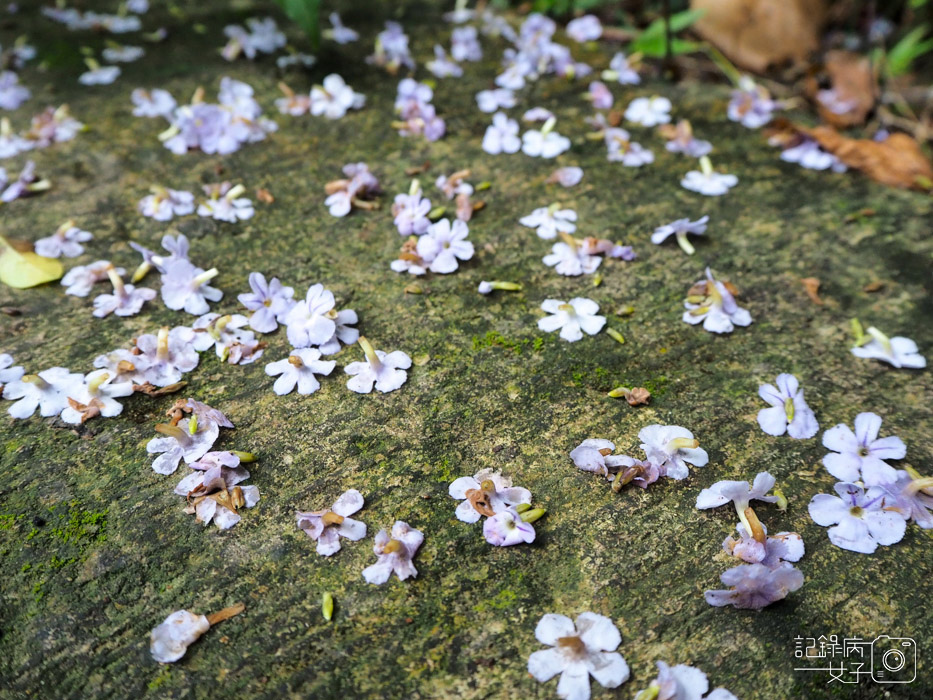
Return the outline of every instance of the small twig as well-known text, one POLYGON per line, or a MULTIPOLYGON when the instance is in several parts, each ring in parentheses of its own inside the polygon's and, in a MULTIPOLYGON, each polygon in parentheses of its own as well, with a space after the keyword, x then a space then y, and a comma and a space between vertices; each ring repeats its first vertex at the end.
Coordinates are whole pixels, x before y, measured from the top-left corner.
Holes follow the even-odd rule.
POLYGON ((242 603, 238 603, 206 616, 210 625, 213 626, 223 621, 231 618, 241 613, 245 609, 245 605, 242 603))

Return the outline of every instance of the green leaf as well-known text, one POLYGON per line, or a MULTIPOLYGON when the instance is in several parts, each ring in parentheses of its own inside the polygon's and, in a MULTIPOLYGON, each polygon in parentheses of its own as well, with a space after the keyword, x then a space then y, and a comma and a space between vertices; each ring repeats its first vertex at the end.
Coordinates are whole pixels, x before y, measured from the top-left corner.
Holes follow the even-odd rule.
POLYGON ((886 64, 888 73, 894 77, 908 72, 914 60, 920 56, 933 50, 933 39, 922 41, 929 29, 928 25, 922 24, 906 35, 888 52, 886 64))
POLYGON ((64 271, 62 264, 57 260, 40 256, 33 252, 19 253, 4 238, 0 236, 0 281, 14 288, 24 289, 60 279, 64 271))
MULTIPOLYGON (((629 53, 639 52, 649 57, 660 57, 666 55, 666 32, 664 18, 659 18, 654 21, 630 44, 629 53)), ((670 19, 671 33, 675 34, 689 27, 706 14, 706 10, 689 10, 672 15, 670 19)), ((689 53, 699 49, 686 47, 689 42, 682 42, 681 51, 674 50, 677 39, 672 39, 672 53, 689 53)), ((697 48, 699 44, 693 44, 697 48)))
POLYGON ((320 0, 275 0, 289 18, 301 27, 308 37, 313 49, 317 50, 320 43, 320 0))

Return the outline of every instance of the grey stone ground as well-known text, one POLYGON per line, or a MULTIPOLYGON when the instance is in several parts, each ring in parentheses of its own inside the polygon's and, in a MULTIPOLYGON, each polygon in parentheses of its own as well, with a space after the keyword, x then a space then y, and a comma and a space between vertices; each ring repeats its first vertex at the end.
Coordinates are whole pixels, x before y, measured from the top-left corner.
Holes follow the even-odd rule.
MULTIPOLYGON (((522 106, 547 105, 576 145, 556 162, 583 166, 587 177, 571 191, 544 184, 554 161, 482 154, 479 144, 488 118, 476 110, 472 94, 490 85, 504 44, 485 41, 486 59, 460 80, 439 81, 434 102, 448 124, 448 137, 435 144, 400 137, 389 127, 396 81, 363 64, 385 10, 346 11, 344 20, 364 32, 361 44, 325 49, 312 75, 286 77, 300 91, 335 69, 368 98, 367 108, 335 123, 272 114, 278 75, 271 59, 227 64, 215 52, 224 25, 264 9, 233 11, 219 1, 191 7, 184 19, 153 11, 146 25, 167 24, 171 37, 109 87, 79 88, 78 45, 101 45, 102 38, 73 34, 26 11, 0 28, 0 42, 27 32, 52 64, 50 72, 22 71, 35 97, 10 117, 19 126, 44 105, 66 102, 91 129, 72 142, 32 154, 53 191, 3 208, 2 234, 34 241, 70 216, 96 235, 79 263, 104 258, 129 268, 137 262, 128 240, 154 247, 170 226, 139 217, 134 207, 152 182, 191 191, 222 176, 275 194, 250 221, 235 226, 189 217, 173 225, 191 238, 193 259, 220 268, 221 310, 232 311, 252 269, 279 276, 299 290, 320 281, 360 314, 360 329, 381 348, 406 350, 416 361, 407 384, 394 394, 358 396, 345 389, 341 368, 361 354, 356 347, 341 351, 336 372, 314 396, 275 397, 261 362, 245 367, 222 365, 209 353, 189 377, 189 394, 226 412, 237 426, 219 444, 260 454, 251 471, 263 498, 230 532, 198 527, 171 490, 178 478, 153 474, 144 447, 172 398, 132 397, 121 417, 74 430, 57 420, 0 418, 0 630, 0 694, 6 697, 387 697, 440 698, 553 697, 555 684, 539 685, 525 671, 540 615, 594 610, 615 619, 633 679, 614 692, 594 687, 596 696, 630 698, 654 676, 654 660, 695 664, 742 698, 919 698, 931 695, 930 536, 912 525, 902 543, 868 556, 835 549, 805 511, 811 495, 832 490, 819 441, 767 437, 756 425, 757 385, 786 370, 799 376, 824 429, 872 409, 908 444, 907 464, 929 473, 933 456, 930 373, 890 369, 849 355, 849 318, 912 337, 931 355, 930 197, 877 186, 858 174, 815 173, 779 161, 762 136, 725 120, 726 87, 655 82, 614 92, 623 107, 634 96, 664 93, 716 148, 713 161, 741 179, 730 195, 712 200, 686 191, 676 183, 693 164, 666 151, 656 135, 632 129, 658 156, 653 166, 635 170, 606 162, 602 145, 584 140, 582 84, 547 79, 528 89, 522 106), (696 493, 721 478, 748 478, 766 468, 791 500, 786 513, 765 505, 758 513, 772 531, 797 530, 806 541, 805 587, 762 613, 710 608, 702 595, 730 565, 719 545, 735 524, 726 511, 696 511, 696 493), (425 278, 422 296, 403 293, 410 280, 388 270, 399 244, 387 204, 409 185, 403 170, 427 160, 433 165, 425 180, 466 166, 492 185, 469 231, 479 254, 454 275, 425 278), (162 86, 183 100, 202 84, 212 97, 223 74, 247 81, 282 128, 272 138, 224 158, 195 153, 175 157, 157 142, 160 123, 130 117, 130 88, 162 86), (294 524, 293 511, 323 507, 351 486, 363 491, 371 534, 401 518, 426 533, 415 581, 373 587, 359 575, 373 559, 368 539, 324 560, 294 524), (710 465, 681 481, 615 494, 599 479, 575 470, 566 453, 585 437, 609 437, 624 451, 637 450, 637 430, 653 422, 687 425, 711 453, 710 465), (920 647, 919 681, 908 688, 826 686, 827 675, 794 672, 794 636, 914 636, 920 647), (455 521, 447 483, 484 467, 503 469, 548 509, 534 545, 494 550, 473 527, 455 521), (577 208, 581 234, 605 236, 636 246, 638 261, 604 263, 602 284, 559 276, 539 262, 550 246, 516 223, 519 217, 554 200, 577 208), (680 322, 681 299, 707 264, 738 285, 755 324, 720 338, 680 322), (214 629, 172 667, 158 666, 148 656, 148 630, 175 608, 209 612, 243 600, 246 613, 214 629), (578 295, 595 298, 627 341, 621 346, 604 333, 571 345, 536 330, 540 301, 578 295), (323 206, 323 188, 345 162, 367 161, 387 189, 382 210, 333 219, 323 206), (648 242, 652 228, 681 216, 713 220, 694 257, 648 242), (652 389, 651 406, 634 409, 605 393, 622 382, 652 389), (481 278, 521 281, 524 292, 485 298, 474 291, 481 278), (799 278, 820 278, 824 306, 808 301, 799 278), (326 590, 338 601, 333 623, 321 619, 319 601, 326 590), (876 214, 848 222, 845 217, 867 207, 876 214), (636 312, 622 319, 612 313, 629 304, 636 312)), ((21 316, 0 315, 0 347, 33 371, 57 364, 87 372, 94 357, 158 326, 192 321, 155 302, 136 318, 93 320, 88 299, 67 298, 57 284, 21 292, 0 286, 0 305, 21 309, 21 316)), ((403 16, 419 61, 449 35, 436 9, 408 5, 403 16)), ((284 357, 288 341, 280 334, 269 337, 268 359, 284 357)), ((605 66, 609 51, 584 49, 579 56, 605 66)))

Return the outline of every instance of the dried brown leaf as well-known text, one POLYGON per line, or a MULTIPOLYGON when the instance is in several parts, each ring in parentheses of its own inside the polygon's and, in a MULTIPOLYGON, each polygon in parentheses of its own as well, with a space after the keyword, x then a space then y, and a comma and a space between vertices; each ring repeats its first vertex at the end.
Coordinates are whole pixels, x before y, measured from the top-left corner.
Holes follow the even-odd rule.
POLYGON ((823 305, 823 301, 818 294, 821 283, 819 279, 814 277, 808 277, 800 280, 808 297, 817 305, 823 305))

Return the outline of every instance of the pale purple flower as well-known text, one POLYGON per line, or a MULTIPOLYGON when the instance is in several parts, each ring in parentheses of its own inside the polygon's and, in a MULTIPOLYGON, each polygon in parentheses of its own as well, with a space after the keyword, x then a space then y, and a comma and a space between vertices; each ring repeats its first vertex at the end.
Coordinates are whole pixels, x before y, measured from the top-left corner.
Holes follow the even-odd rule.
POLYGON ((609 70, 603 72, 602 77, 606 80, 613 80, 625 85, 640 84, 640 77, 634 68, 623 53, 616 53, 611 60, 609 66, 609 70))
POLYGON ((80 229, 70 220, 60 226, 55 233, 48 237, 36 240, 34 248, 36 253, 44 257, 52 258, 65 257, 72 258, 80 255, 85 251, 81 243, 93 240, 93 235, 89 232, 80 229))
POLYGON ((695 439, 692 432, 682 426, 653 424, 643 428, 637 436, 642 441, 640 447, 645 453, 649 461, 657 465, 662 471, 662 475, 681 481, 689 475, 688 465, 704 467, 709 461, 708 453, 699 446, 699 441, 695 439))
POLYGON ((58 416, 69 405, 67 396, 78 392, 84 378, 83 374, 72 373, 64 367, 54 367, 32 375, 23 375, 4 384, 2 394, 3 399, 16 401, 8 409, 9 416, 19 419, 30 418, 38 407, 42 417, 58 416))
POLYGON ((287 327, 287 336, 290 343, 296 348, 302 348, 325 343, 333 336, 336 330, 336 322, 335 299, 332 292, 324 288, 321 283, 310 286, 304 300, 296 302, 285 316, 284 322, 287 327))
POLYGON ((450 59, 443 47, 439 45, 434 45, 434 59, 427 62, 425 66, 436 78, 454 77, 461 77, 463 74, 463 69, 455 61, 450 59))
POLYGON ((554 131, 546 130, 547 124, 540 130, 528 130, 522 136, 522 152, 529 156, 547 158, 554 158, 569 149, 571 145, 570 139, 554 131))
POLYGON ((400 136, 412 136, 423 135, 427 141, 432 142, 441 139, 446 132, 446 123, 441 117, 437 116, 434 105, 426 103, 418 106, 417 111, 411 114, 403 122, 393 122, 393 126, 399 129, 400 136))
POLYGON ((458 219, 454 221, 452 226, 448 219, 442 219, 429 226, 426 233, 417 240, 417 253, 425 262, 429 262, 430 271, 441 274, 448 274, 457 270, 459 265, 458 261, 468 261, 474 256, 474 247, 472 243, 466 240, 469 230, 466 223, 458 219))
POLYGON ((626 461, 631 458, 621 455, 611 455, 615 448, 614 442, 604 439, 586 439, 569 453, 570 458, 579 469, 608 477, 610 469, 614 470, 621 466, 627 466, 626 461))
POLYGON ((385 21, 385 30, 377 35, 374 53, 366 58, 367 63, 384 68, 393 75, 403 66, 410 69, 415 69, 415 63, 411 55, 409 47, 409 39, 399 23, 391 21, 385 21))
POLYGON ((239 196, 246 191, 243 185, 232 186, 228 181, 223 183, 202 186, 209 198, 200 203, 197 210, 198 215, 204 217, 210 217, 214 219, 231 223, 252 218, 255 212, 252 202, 247 198, 239 196))
POLYGON ((423 196, 419 188, 416 192, 409 194, 400 194, 395 197, 393 209, 395 216, 394 222, 401 236, 418 235, 424 234, 431 224, 427 214, 431 211, 431 201, 423 196))
POLYGON ((762 564, 743 564, 728 570, 721 575, 721 582, 730 588, 726 590, 710 590, 705 592, 705 599, 711 606, 722 607, 730 604, 739 609, 761 609, 784 598, 791 592, 798 590, 803 584, 803 574, 789 563, 782 563, 776 567, 771 568, 762 564))
POLYGON ((707 156, 700 157, 701 171, 694 170, 689 171, 681 181, 681 187, 708 196, 720 196, 726 193, 738 183, 738 178, 731 174, 724 174, 713 171, 712 166, 707 156))
POLYGON ((461 477, 454 480, 449 486, 448 492, 452 498, 461 500, 455 511, 456 519, 468 523, 476 523, 483 514, 488 517, 518 505, 531 503, 531 493, 526 489, 519 487, 513 487, 511 479, 489 469, 482 469, 472 477, 461 477))
POLYGON ((183 657, 188 647, 195 642, 210 628, 210 623, 206 616, 192 613, 186 610, 179 610, 172 613, 158 626, 152 629, 150 637, 150 653, 154 660, 160 663, 172 663, 183 657))
POLYGON ((594 15, 589 14, 574 19, 569 22, 566 27, 566 31, 569 38, 576 42, 580 43, 597 40, 601 37, 603 29, 599 18, 594 15))
POLYGON ((84 124, 73 118, 70 114, 67 106, 63 105, 57 108, 50 107, 33 117, 30 129, 24 136, 34 142, 36 148, 44 148, 56 143, 68 141, 74 138, 78 132, 84 128, 84 124))
MULTIPOLYGON (((898 470, 896 479, 890 482, 884 483, 870 490, 873 496, 879 493, 883 495, 883 509, 897 511, 906 520, 912 520, 923 529, 933 529, 933 483, 929 478, 923 478, 915 470, 898 470)), ((0 381, 2 381, 2 371, 0 371, 0 381)))
MULTIPOLYGON (((12 128, 8 119, 5 117, 0 119, 0 159, 10 158, 20 153, 31 150, 37 146, 35 142, 20 135, 13 132, 12 128)), ((0 181, 6 182, 6 175, 0 176, 0 181)))
POLYGON ((330 74, 324 78, 322 85, 313 87, 310 94, 311 103, 310 108, 311 114, 315 116, 324 116, 329 119, 338 119, 344 116, 349 109, 359 109, 365 105, 365 96, 356 92, 346 84, 341 76, 337 74, 330 74))
POLYGON ((481 91, 476 94, 476 101, 480 110, 485 113, 493 113, 502 108, 507 109, 514 107, 517 103, 513 91, 505 88, 496 88, 498 89, 485 90, 481 91))
POLYGON ((29 89, 19 84, 19 77, 14 71, 0 71, 0 109, 11 110, 16 109, 32 95, 29 89))
POLYGON ((107 85, 112 83, 118 78, 121 73, 121 69, 117 66, 97 66, 83 73, 79 77, 79 83, 86 86, 101 85, 107 85))
POLYGON ((576 342, 582 338, 584 332, 590 335, 594 335, 602 329, 606 322, 606 318, 598 314, 599 308, 598 304, 590 299, 577 297, 565 302, 555 299, 546 299, 541 305, 541 309, 550 315, 538 320, 538 328, 545 332, 552 332, 560 329, 560 337, 569 342, 576 342))
POLYGON ((77 425, 84 422, 93 415, 99 414, 104 417, 113 417, 119 415, 123 409, 123 405, 116 399, 132 395, 134 391, 133 383, 129 381, 120 381, 105 370, 101 369, 90 372, 67 396, 70 400, 85 407, 94 407, 95 413, 91 413, 81 410, 72 403, 61 412, 61 419, 66 423, 77 425))
POLYGON ((105 48, 102 52, 102 57, 108 62, 112 63, 133 62, 141 58, 146 53, 142 47, 130 45, 124 45, 122 46, 105 48))
POLYGON ((23 367, 19 366, 13 366, 14 361, 12 356, 6 353, 0 353, 0 390, 4 384, 19 380, 25 373, 23 367))
MULTIPOLYGON (((276 59, 276 66, 283 71, 294 66, 297 66, 306 69, 310 68, 315 65, 317 61, 316 57, 309 54, 298 52, 278 56, 276 59)), ((308 111, 310 104, 310 96, 303 96, 306 107, 299 114, 303 114, 308 111)), ((280 101, 276 101, 277 107, 280 101)))
POLYGON ((581 168, 574 166, 570 166, 560 168, 554 171, 546 181, 550 183, 555 182, 566 188, 572 187, 578 184, 582 180, 584 172, 581 168))
POLYGON ((596 80, 589 84, 587 96, 592 103, 595 109, 607 110, 611 109, 614 100, 611 92, 603 82, 596 80))
POLYGON ((906 446, 900 438, 893 436, 877 438, 883 419, 875 413, 865 412, 857 415, 854 422, 855 432, 844 424, 839 424, 825 431, 822 440, 823 446, 834 451, 824 456, 823 463, 829 473, 842 482, 854 482, 860 479, 869 487, 892 482, 896 479, 896 470, 884 460, 901 459, 906 456, 906 446))
POLYGON ((142 380, 158 387, 168 386, 181 380, 184 373, 192 371, 198 364, 199 356, 193 345, 195 333, 190 327, 178 326, 170 330, 166 327, 162 327, 157 334, 142 334, 136 338, 136 347, 140 354, 134 356, 132 361, 142 380))
POLYGON ((805 401, 803 389, 799 387, 799 381, 792 375, 784 373, 777 376, 776 385, 767 384, 759 385, 758 395, 772 407, 761 409, 757 416, 758 423, 764 432, 773 436, 780 436, 786 433, 791 437, 797 439, 806 439, 812 437, 817 433, 819 426, 814 414, 805 401))
POLYGON ((487 518, 483 525, 483 535, 487 542, 495 546, 509 546, 533 542, 536 534, 534 528, 530 523, 524 522, 518 512, 513 508, 509 508, 487 518))
POLYGON ((152 218, 158 221, 169 221, 176 216, 183 216, 193 213, 195 209, 193 193, 185 191, 180 191, 162 187, 154 187, 150 189, 152 194, 146 196, 138 203, 138 211, 144 216, 152 218))
POLYGON ((49 189, 51 185, 48 180, 37 180, 35 173, 35 163, 31 160, 26 162, 17 179, 11 182, 7 181, 6 171, 0 167, 0 203, 8 203, 22 197, 49 189))
POLYGON ((722 282, 714 279, 708 266, 706 272, 706 280, 702 280, 695 284, 694 289, 705 283, 705 291, 698 294, 694 297, 688 297, 684 304, 686 310, 682 317, 683 321, 692 325, 702 323, 705 330, 719 334, 732 332, 735 326, 749 326, 752 322, 752 318, 747 310, 738 306, 733 295, 722 282))
POLYGON ((137 14, 145 14, 149 9, 149 0, 127 0, 125 4, 127 11, 137 14))
POLYGON ((775 486, 775 478, 767 472, 759 472, 751 485, 746 481, 732 481, 728 480, 720 481, 701 491, 696 500, 696 508, 701 509, 709 509, 719 507, 728 503, 732 503, 746 532, 754 532, 746 511, 750 506, 750 500, 759 500, 769 503, 774 503, 778 500, 777 496, 771 496, 765 495, 775 486))
POLYGON ((522 142, 518 135, 519 131, 519 125, 515 120, 511 119, 503 112, 498 112, 493 115, 493 123, 486 129, 482 143, 482 149, 489 154, 515 153, 521 148, 522 142))
POLYGON ((659 245, 672 235, 675 235, 678 244, 688 255, 692 255, 696 251, 687 239, 687 234, 702 235, 705 233, 709 216, 704 216, 699 219, 691 222, 688 218, 675 220, 669 224, 657 227, 651 237, 652 243, 659 245))
POLYGON ((357 542, 366 536, 367 528, 365 523, 348 517, 359 511, 364 505, 363 495, 355 489, 349 489, 340 496, 329 509, 308 512, 296 511, 297 527, 306 533, 309 537, 317 542, 316 551, 321 556, 331 556, 341 549, 340 537, 357 542))
POLYGON ((577 213, 571 209, 558 209, 559 205, 554 204, 548 207, 543 207, 536 209, 529 215, 522 217, 518 222, 524 226, 534 228, 537 235, 541 238, 547 240, 554 239, 560 233, 572 234, 576 229, 577 213))
POLYGON ((642 126, 651 127, 670 122, 670 111, 672 107, 670 100, 665 97, 654 96, 637 98, 630 103, 624 114, 625 118, 629 121, 642 126))
POLYGON ((735 695, 723 688, 716 688, 709 695, 705 695, 709 689, 709 682, 705 673, 692 666, 681 664, 671 667, 663 661, 656 662, 659 671, 658 676, 642 691, 635 697, 639 700, 650 698, 654 700, 738 700, 735 695))
POLYGON ((630 140, 630 134, 624 129, 611 127, 604 130, 603 135, 607 150, 607 160, 614 162, 620 162, 629 167, 636 167, 654 162, 654 156, 651 151, 630 140))
POLYGON ((301 116, 309 112, 311 107, 311 102, 310 95, 300 95, 295 93, 283 83, 279 83, 279 88, 284 92, 284 97, 275 100, 275 107, 283 114, 287 114, 291 116, 301 116))
POLYGON ((739 82, 739 88, 733 92, 727 110, 728 118, 750 129, 757 129, 766 124, 771 120, 773 112, 778 109, 780 104, 771 99, 767 91, 762 87, 756 85, 752 79, 744 75, 739 82))
POLYGON ((123 317, 136 315, 141 309, 144 303, 155 298, 156 291, 148 288, 138 288, 131 284, 124 284, 119 274, 111 265, 108 274, 113 284, 113 294, 100 294, 93 301, 94 308, 93 315, 98 318, 103 318, 112 313, 123 317))
POLYGON ((410 577, 417 577, 417 571, 412 562, 414 557, 424 540, 423 533, 402 521, 396 521, 392 529, 391 538, 383 528, 375 537, 373 550, 377 557, 377 562, 363 570, 362 575, 368 583, 379 585, 386 583, 394 572, 400 580, 405 580, 410 577))
POLYGON ((473 186, 464 180, 464 173, 454 173, 449 177, 445 175, 439 176, 435 181, 435 186, 444 193, 447 200, 451 200, 460 195, 472 195, 474 191, 473 186))
POLYGON ((395 110, 404 120, 419 113, 424 105, 430 103, 433 98, 433 89, 425 83, 416 81, 411 78, 403 78, 397 86, 397 94, 394 105, 395 110))
POLYGON ((461 62, 466 61, 475 62, 482 59, 482 50, 478 40, 476 27, 470 26, 456 28, 452 31, 451 42, 451 54, 454 60, 461 62))
POLYGON ((835 155, 823 150, 815 140, 806 137, 798 144, 784 149, 779 158, 785 162, 796 163, 805 168, 820 171, 830 169, 834 172, 839 173, 846 172, 847 166, 838 159, 835 155))
POLYGON ((214 346, 217 357, 222 361, 231 364, 251 364, 263 355, 263 346, 257 341, 253 332, 245 328, 249 320, 245 316, 238 314, 220 316, 216 313, 208 313, 198 318, 192 325, 195 335, 193 345, 197 351, 202 352, 214 346))
POLYGON ((278 329, 278 324, 283 322, 288 312, 295 303, 293 299, 294 291, 292 287, 286 287, 282 285, 278 278, 273 278, 267 283, 266 278, 261 273, 253 272, 249 276, 249 284, 252 292, 238 295, 238 300, 249 310, 253 312, 249 318, 249 324, 252 329, 261 333, 270 333, 278 329))
POLYGON ((302 395, 309 395, 320 389, 320 384, 315 375, 330 375, 336 365, 336 361, 322 361, 320 349, 312 348, 294 349, 288 358, 267 364, 265 368, 266 374, 270 376, 278 376, 273 386, 274 392, 279 395, 285 395, 293 391, 297 386, 297 392, 302 395))
POLYGON ((185 260, 180 260, 168 266, 162 277, 161 298, 168 308, 174 310, 184 310, 191 315, 200 316, 210 311, 208 301, 218 301, 224 296, 222 291, 208 285, 209 281, 219 273, 216 268, 206 271, 185 260))
POLYGON ((629 667, 621 654, 615 651, 621 642, 621 635, 610 618, 591 612, 583 612, 576 618, 576 624, 565 616, 552 613, 545 614, 538 623, 535 630, 536 640, 550 648, 533 652, 528 659, 528 671, 538 682, 546 682, 561 673, 557 688, 558 696, 567 700, 588 700, 590 696, 590 675, 604 688, 617 688, 629 678, 629 667))
POLYGON ((360 335, 358 329, 351 327, 358 322, 358 317, 355 311, 351 309, 344 309, 337 312, 334 321, 336 326, 335 331, 331 338, 319 346, 320 352, 324 355, 331 355, 340 351, 342 345, 351 345, 358 342, 360 335))
POLYGON ((250 60, 254 59, 257 53, 272 53, 285 46, 287 41, 285 36, 278 28, 274 19, 268 17, 261 20, 257 18, 249 18, 246 22, 250 30, 248 31, 239 25, 229 25, 225 27, 224 32, 229 39, 228 44, 222 49, 221 54, 228 60, 234 60, 241 52, 250 60))
POLYGON ((764 543, 760 542, 751 535, 745 525, 740 522, 737 526, 738 540, 729 535, 723 542, 723 550, 728 554, 751 564, 759 563, 772 568, 779 566, 783 561, 796 562, 800 560, 804 554, 805 550, 803 541, 799 534, 792 532, 781 532, 771 536, 767 536, 767 527, 761 524, 762 530, 766 537, 764 543))
MULTIPOLYGON (((70 269, 61 280, 61 284, 66 287, 65 294, 81 297, 88 296, 95 283, 108 279, 108 271, 112 266, 110 262, 105 260, 99 260, 84 266, 76 266, 70 269)), ((114 268, 115 273, 122 276, 125 272, 125 268, 114 268)))
POLYGON ((859 486, 853 483, 839 482, 834 487, 838 495, 818 494, 811 499, 807 510, 815 523, 821 526, 831 526, 828 531, 830 541, 839 548, 862 553, 873 553, 879 545, 888 546, 899 542, 905 534, 906 522, 900 512, 886 508, 884 494, 873 489, 867 493, 859 486))
POLYGON ((374 388, 382 393, 391 392, 401 387, 407 380, 407 370, 411 365, 411 358, 405 353, 401 351, 386 353, 380 350, 375 350, 365 337, 361 336, 358 341, 363 349, 366 361, 349 363, 345 368, 345 373, 351 377, 347 382, 347 387, 352 391, 363 394, 370 393, 374 388))
POLYGON ((327 16, 332 28, 323 32, 324 36, 331 39, 339 44, 343 44, 355 42, 359 39, 359 35, 356 31, 344 26, 338 13, 334 12, 327 16))
POLYGON ((924 356, 920 355, 916 344, 913 340, 901 336, 887 337, 875 327, 868 327, 867 336, 871 338, 864 344, 851 348, 852 355, 866 359, 877 359, 888 363, 897 368, 926 368, 926 360, 924 356))
POLYGON ((688 121, 681 120, 670 134, 669 139, 665 146, 667 151, 673 153, 680 153, 693 158, 700 158, 708 154, 712 151, 713 147, 709 141, 697 139, 693 134, 692 129, 688 121))
MULTIPOLYGON (((166 437, 154 438, 147 443, 146 449, 148 454, 158 454, 151 466, 156 473, 167 475, 174 473, 182 459, 189 465, 197 462, 208 454, 219 435, 220 427, 233 427, 232 423, 220 412, 196 401, 189 399, 184 407, 185 411, 196 415, 180 421, 175 425, 167 424, 158 424, 155 430, 166 437)), ((176 494, 180 486, 186 489, 179 495, 186 495, 192 488, 185 488, 185 480, 176 487, 176 494)), ((197 478, 202 475, 189 475, 186 479, 197 479, 197 485, 204 482, 197 478)))
POLYGON ((174 489, 175 494, 188 498, 188 504, 184 512, 196 515, 196 522, 202 523, 205 527, 212 522, 221 530, 229 529, 240 521, 241 517, 237 511, 239 507, 253 508, 258 502, 260 495, 257 486, 237 486, 250 477, 249 472, 241 466, 239 456, 230 452, 209 452, 196 461, 189 463, 190 467, 195 470, 179 482, 174 489), (234 509, 227 508, 233 494, 237 494, 241 499, 238 503, 234 501, 234 509), (222 496, 226 497, 221 500, 214 496, 222 496))
POLYGON ((325 205, 329 207, 329 212, 336 217, 343 217, 350 212, 354 204, 359 205, 361 200, 357 198, 377 194, 380 190, 379 181, 369 170, 364 162, 346 164, 342 169, 347 178, 329 183, 326 189, 329 194, 325 201, 325 205))
POLYGON ((568 236, 571 243, 563 242, 555 243, 552 247, 552 252, 542 258, 542 262, 549 267, 553 267, 557 273, 566 276, 578 276, 584 274, 591 274, 596 271, 602 262, 602 258, 587 253, 586 249, 568 236))

